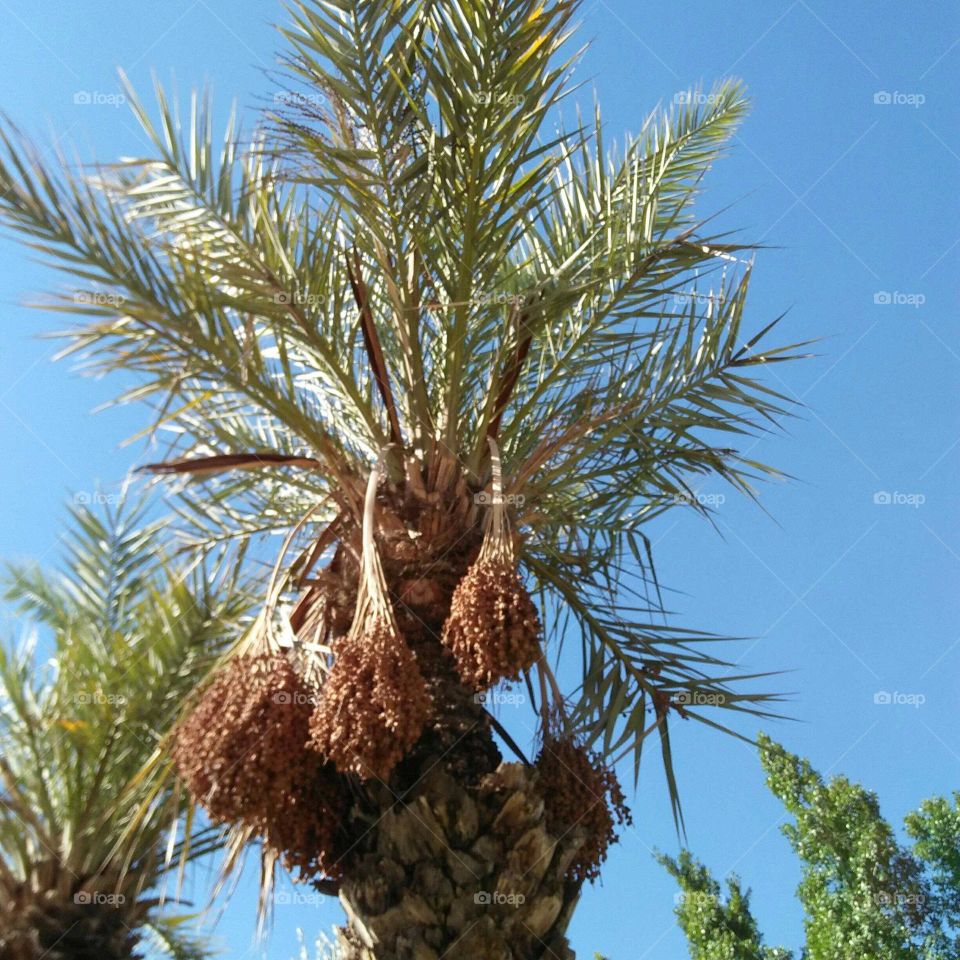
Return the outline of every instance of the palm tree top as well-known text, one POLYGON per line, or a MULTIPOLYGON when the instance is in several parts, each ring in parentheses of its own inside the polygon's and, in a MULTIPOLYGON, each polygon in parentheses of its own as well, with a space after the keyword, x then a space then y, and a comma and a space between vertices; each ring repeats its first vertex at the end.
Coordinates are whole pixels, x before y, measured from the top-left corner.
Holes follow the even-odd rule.
POLYGON ((613 754, 626 747, 638 763, 644 736, 657 729, 674 795, 667 719, 672 712, 717 726, 696 703, 695 691, 732 712, 763 713, 764 695, 740 691, 738 677, 700 642, 714 638, 664 625, 645 525, 674 506, 701 510, 696 484, 713 475, 752 496, 754 478, 777 473, 737 450, 738 442, 778 422, 788 403, 759 377, 762 367, 797 356, 798 345, 767 347, 769 324, 751 335, 743 332, 752 248, 711 230, 693 206, 703 179, 748 109, 742 85, 732 80, 650 116, 619 150, 607 151, 600 115, 558 127, 561 102, 570 94, 576 0, 363 0, 298 0, 291 5, 281 85, 262 125, 248 138, 233 119, 215 141, 210 100, 195 95, 183 111, 158 87, 154 116, 128 91, 153 151, 89 173, 47 164, 9 124, 0 135, 0 217, 78 284, 52 304, 80 319, 64 334, 91 370, 133 370, 139 382, 120 399, 150 403, 157 435, 170 439, 164 473, 200 475, 204 483, 186 488, 184 514, 197 545, 289 528, 326 497, 331 518, 361 508, 365 476, 383 448, 390 448, 392 476, 430 484, 452 470, 479 496, 490 486, 489 438, 500 444, 509 510, 523 541, 520 563, 538 593, 558 651, 564 636, 582 648, 581 682, 569 699, 579 728, 613 754))

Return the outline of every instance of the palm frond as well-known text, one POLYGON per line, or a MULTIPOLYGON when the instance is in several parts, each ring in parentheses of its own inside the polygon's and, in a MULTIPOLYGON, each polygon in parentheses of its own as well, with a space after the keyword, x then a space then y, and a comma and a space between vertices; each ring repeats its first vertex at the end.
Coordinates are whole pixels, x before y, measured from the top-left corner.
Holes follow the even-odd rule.
POLYGON ((145 817, 140 811, 152 790, 159 799, 172 798, 178 815, 186 810, 186 800, 137 776, 178 714, 183 699, 242 628, 252 602, 234 559, 224 551, 176 568, 163 558, 157 523, 143 522, 146 506, 136 504, 99 516, 85 508, 75 508, 65 547, 65 571, 58 573, 12 571, 6 591, 28 621, 46 629, 43 636, 29 626, 23 642, 0 644, 0 777, 3 787, 0 808, 0 854, 6 875, 25 880, 39 861, 52 859, 73 877, 113 876, 137 897, 156 887, 167 867, 164 852, 169 841, 187 859, 206 854, 218 844, 205 825, 197 824, 170 837, 167 803, 153 805, 145 817))
POLYGON ((170 958, 170 960, 207 960, 217 953, 211 949, 211 943, 209 939, 193 932, 189 926, 199 919, 194 915, 182 915, 184 916, 152 918, 143 930, 146 942, 157 956, 170 958))

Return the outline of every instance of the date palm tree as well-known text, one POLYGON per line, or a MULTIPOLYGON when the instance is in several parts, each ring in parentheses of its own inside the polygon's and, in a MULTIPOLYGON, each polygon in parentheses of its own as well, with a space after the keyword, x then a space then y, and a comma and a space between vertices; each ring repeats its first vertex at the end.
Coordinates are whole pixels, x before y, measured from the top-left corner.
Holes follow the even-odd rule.
MULTIPOLYGON (((607 149, 600 115, 564 128, 559 117, 578 51, 570 47, 578 0, 294 0, 279 87, 263 124, 248 136, 232 121, 215 144, 211 103, 197 95, 183 111, 158 88, 154 114, 127 92, 153 152, 90 172, 48 161, 8 124, 0 166, 0 217, 76 284, 52 304, 81 318, 66 333, 71 351, 97 372, 120 370, 137 379, 122 399, 150 405, 154 436, 170 441, 166 459, 152 467, 182 489, 184 530, 196 548, 291 530, 299 552, 280 583, 291 606, 285 624, 322 675, 336 676, 366 611, 380 610, 380 628, 414 655, 417 691, 390 720, 375 698, 343 695, 337 730, 321 730, 353 798, 338 827, 350 842, 318 886, 339 895, 349 917, 340 949, 347 958, 470 956, 522 958, 570 956, 564 933, 587 871, 570 870, 590 843, 591 810, 563 819, 555 805, 566 790, 544 791, 544 763, 531 764, 515 741, 595 747, 609 762, 630 756, 637 771, 646 737, 658 740, 679 824, 669 731, 676 717, 728 730, 722 715, 767 714, 767 699, 716 654, 715 637, 682 629, 664 618, 646 526, 670 508, 707 512, 696 489, 713 477, 750 496, 755 479, 775 472, 736 447, 783 415, 785 401, 760 375, 797 349, 765 345, 772 323, 745 334, 744 317, 751 267, 749 245, 712 232, 693 206, 703 178, 747 110, 743 89, 734 81, 680 96, 671 111, 653 113, 619 148, 607 149), (476 647, 487 680, 471 675, 463 652, 504 610, 469 620, 486 587, 471 571, 489 555, 517 566, 537 608, 522 623, 544 623, 543 647, 521 653, 476 647), (361 707, 384 729, 409 728, 399 765, 372 771, 335 753, 356 729, 361 707), (500 724, 482 691, 496 676, 521 676, 530 721, 500 724), (522 760, 501 763, 504 741, 522 760), (454 596, 469 579, 478 597, 454 596)), ((234 851, 256 832, 238 831, 234 851)))
POLYGON ((181 700, 200 679, 237 628, 247 602, 231 571, 194 563, 182 570, 158 562, 158 524, 137 524, 138 511, 113 511, 104 518, 78 507, 67 537, 67 572, 59 575, 30 568, 12 569, 6 596, 31 624, 22 642, 0 644, 0 956, 13 960, 127 960, 138 947, 183 960, 207 956, 201 940, 186 933, 183 921, 161 905, 162 878, 218 845, 219 831, 196 820, 170 832, 170 808, 183 815, 186 802, 138 776, 180 708, 181 700))

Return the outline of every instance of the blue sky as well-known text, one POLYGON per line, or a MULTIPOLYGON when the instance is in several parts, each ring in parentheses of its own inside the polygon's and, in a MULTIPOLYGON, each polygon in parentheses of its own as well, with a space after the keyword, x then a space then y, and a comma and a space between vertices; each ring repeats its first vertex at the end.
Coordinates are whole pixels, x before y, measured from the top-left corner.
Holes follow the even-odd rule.
MULTIPOLYGON (((754 638, 730 652, 751 670, 792 670, 776 683, 794 695, 788 709, 797 721, 767 726, 768 731, 824 771, 843 772, 879 791, 884 811, 897 821, 924 797, 960 787, 960 739, 955 721, 960 660, 960 507, 956 481, 960 457, 958 282, 960 259, 960 110, 956 96, 960 50, 960 8, 950 2, 771 0, 730 5, 711 0, 655 5, 628 0, 585 2, 583 36, 593 40, 580 71, 587 105, 596 87, 611 138, 638 128, 646 112, 690 85, 734 74, 747 80, 755 110, 709 182, 702 212, 724 209, 719 222, 771 247, 759 254, 749 313, 753 330, 787 310, 781 339, 820 337, 819 358, 771 372, 771 382, 804 405, 782 433, 751 444, 753 454, 796 478, 761 490, 762 510, 709 483, 700 492, 718 498, 716 531, 689 513, 673 512, 652 528, 661 578, 679 591, 672 603, 688 626, 754 638), (922 706, 874 703, 878 691, 923 695, 922 706)), ((162 4, 66 4, 40 0, 0 0, 0 108, 41 139, 59 135, 87 159, 138 153, 145 145, 125 106, 116 104, 118 65, 146 92, 151 67, 183 91, 209 80, 224 111, 233 97, 249 111, 271 90, 267 76, 279 40, 269 23, 284 16, 278 4, 248 0, 170 0, 162 4)), ((0 503, 0 557, 54 559, 63 503, 74 496, 112 495, 143 449, 118 445, 144 423, 138 410, 90 413, 114 393, 117 383, 85 379, 48 360, 56 347, 36 335, 58 327, 58 318, 22 307, 24 299, 50 287, 53 278, 8 238, 0 239, 0 288, 4 333, 0 359, 0 503)), ((673 734, 691 846, 719 875, 735 869, 754 890, 754 905, 771 943, 798 945, 801 917, 791 895, 800 874, 778 829, 780 809, 763 788, 756 756, 740 743, 680 723, 673 734)), ((598 950, 617 960, 678 960, 687 955, 672 918, 674 889, 650 857, 651 848, 677 849, 661 776, 652 754, 633 802, 635 825, 611 857, 602 885, 586 891, 571 932, 581 957, 598 950)), ((247 878, 218 928, 231 957, 291 958, 298 924, 309 936, 338 922, 337 904, 277 904, 275 934, 267 946, 252 947, 253 881, 247 878)))

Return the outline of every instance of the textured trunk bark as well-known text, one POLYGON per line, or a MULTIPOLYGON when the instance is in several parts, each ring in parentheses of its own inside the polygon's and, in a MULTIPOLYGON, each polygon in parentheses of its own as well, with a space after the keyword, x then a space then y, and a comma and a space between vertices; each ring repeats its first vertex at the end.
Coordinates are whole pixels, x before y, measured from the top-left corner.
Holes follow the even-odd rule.
POLYGON ((442 957, 476 960, 572 960, 573 954, 564 935, 578 896, 579 885, 568 881, 565 874, 584 837, 575 829, 560 838, 548 832, 534 770, 521 764, 502 764, 473 787, 464 785, 439 768, 428 773, 402 801, 389 806, 360 842, 339 892, 348 919, 348 926, 341 931, 340 944, 345 960, 436 960, 442 957))
POLYGON ((4 889, 0 905, 0 960, 134 960, 139 939, 136 932, 149 908, 149 904, 133 902, 117 896, 112 885, 78 881, 67 872, 49 862, 40 865, 31 879, 10 890, 4 889))

